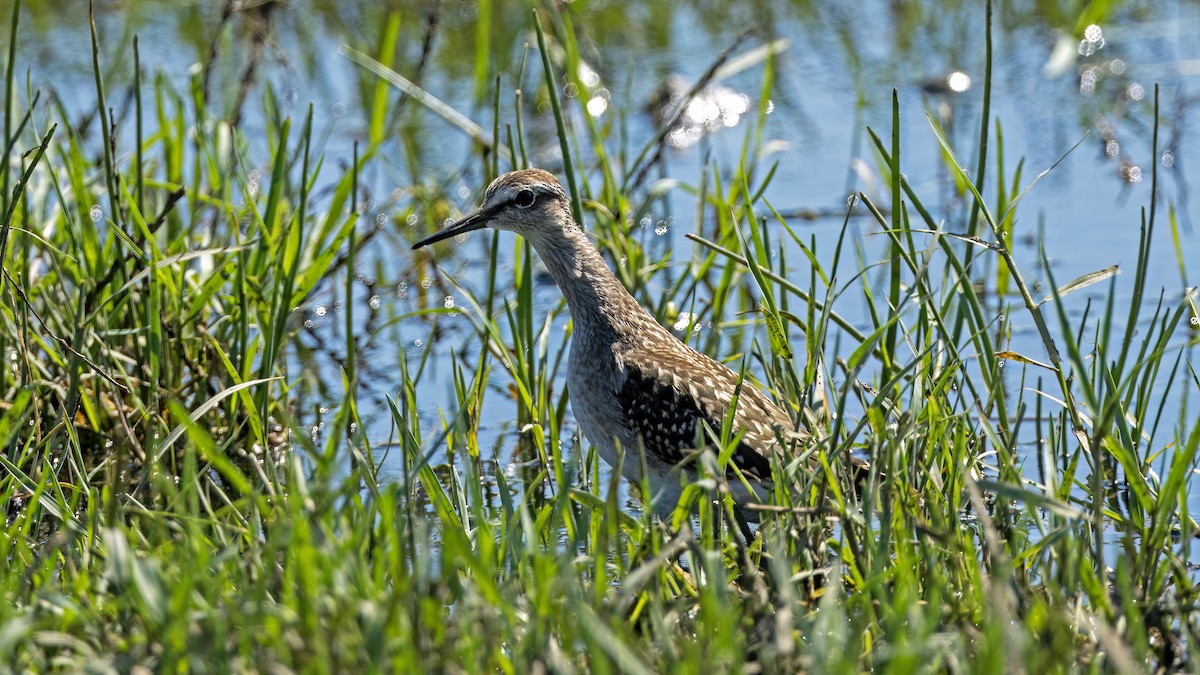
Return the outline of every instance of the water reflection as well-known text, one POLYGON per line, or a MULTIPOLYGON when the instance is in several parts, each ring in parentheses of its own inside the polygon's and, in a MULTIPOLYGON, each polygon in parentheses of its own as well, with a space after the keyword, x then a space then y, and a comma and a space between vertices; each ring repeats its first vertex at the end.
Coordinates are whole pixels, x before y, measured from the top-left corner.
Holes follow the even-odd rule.
POLYGON ((971 76, 960 70, 956 70, 942 77, 931 78, 921 83, 921 87, 924 92, 934 95, 955 94, 961 94, 970 89, 972 82, 971 76))
POLYGON ((655 125, 660 126, 674 119, 674 125, 665 138, 667 144, 676 149, 686 148, 696 143, 704 136, 722 129, 735 127, 750 108, 749 97, 727 86, 716 84, 705 86, 691 96, 687 95, 693 85, 677 74, 672 74, 655 93, 650 106, 655 125))

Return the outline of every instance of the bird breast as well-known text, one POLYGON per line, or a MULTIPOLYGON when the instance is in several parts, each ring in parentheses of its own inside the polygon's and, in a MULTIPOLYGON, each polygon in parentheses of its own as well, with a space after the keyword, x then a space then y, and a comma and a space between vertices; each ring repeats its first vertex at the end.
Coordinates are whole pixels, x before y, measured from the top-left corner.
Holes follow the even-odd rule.
MULTIPOLYGON (((636 437, 623 423, 617 395, 621 374, 619 366, 611 355, 612 349, 591 350, 577 334, 571 345, 567 368, 567 380, 570 404, 575 418, 583 435, 599 452, 604 460, 613 467, 617 465, 617 443, 628 453, 637 453, 636 437)), ((629 476, 636 476, 637 462, 626 460, 623 473, 629 476)))

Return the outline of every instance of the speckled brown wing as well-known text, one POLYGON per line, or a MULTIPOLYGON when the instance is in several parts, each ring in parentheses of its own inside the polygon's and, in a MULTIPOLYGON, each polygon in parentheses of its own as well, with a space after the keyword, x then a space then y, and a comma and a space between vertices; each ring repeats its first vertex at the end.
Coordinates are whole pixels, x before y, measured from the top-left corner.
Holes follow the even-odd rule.
MULTIPOLYGON (((624 382, 617 395, 626 422, 641 439, 646 453, 670 464, 679 464, 695 447, 701 422, 716 432, 720 430, 736 384, 736 376, 724 377, 711 371, 706 381, 685 380, 687 369, 671 368, 670 359, 660 356, 656 366, 643 366, 633 363, 626 363, 624 382), (712 382, 713 374, 722 381, 712 382)), ((766 480, 771 473, 768 451, 778 445, 774 427, 762 412, 754 409, 763 401, 763 395, 746 382, 742 389, 734 421, 734 432, 744 434, 733 454, 733 462, 751 480, 766 480)))

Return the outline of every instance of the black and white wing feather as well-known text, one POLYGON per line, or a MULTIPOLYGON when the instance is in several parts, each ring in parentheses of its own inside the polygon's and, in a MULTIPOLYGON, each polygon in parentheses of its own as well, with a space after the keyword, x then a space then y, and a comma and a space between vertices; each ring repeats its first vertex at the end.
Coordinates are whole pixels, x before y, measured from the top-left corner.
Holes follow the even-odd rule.
MULTIPOLYGON (((719 431, 728 408, 721 405, 722 398, 703 383, 678 383, 677 378, 667 379, 660 369, 645 369, 626 363, 624 382, 617 394, 625 421, 639 437, 648 455, 668 464, 680 464, 697 446, 697 439, 704 439, 702 423, 714 431, 719 431)), ((735 432, 744 434, 733 454, 733 463, 751 480, 764 480, 771 476, 769 455, 751 443, 767 441, 766 450, 777 444, 773 438, 762 433, 763 429, 743 428, 746 415, 735 414, 735 432)), ((742 405, 752 406, 755 402, 744 399, 739 404, 739 414, 742 405)), ((743 393, 751 388, 744 387, 743 393)))

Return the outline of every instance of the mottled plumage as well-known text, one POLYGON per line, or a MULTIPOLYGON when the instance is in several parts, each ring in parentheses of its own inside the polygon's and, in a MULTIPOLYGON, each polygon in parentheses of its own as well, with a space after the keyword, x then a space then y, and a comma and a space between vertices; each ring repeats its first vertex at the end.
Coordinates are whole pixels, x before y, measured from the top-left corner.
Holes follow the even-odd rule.
MULTIPOLYGON (((708 442, 707 432, 720 432, 723 420, 719 406, 708 406, 689 393, 683 392, 634 366, 627 364, 625 370, 625 381, 617 395, 627 423, 640 437, 646 452, 669 464, 678 464, 686 459, 691 450, 708 442)), ((733 462, 751 480, 762 480, 770 476, 770 459, 756 451, 750 441, 742 437, 734 451, 733 462)))
MULTIPOLYGON (((515 231, 530 241, 565 295, 575 325, 566 375, 572 408, 583 434, 611 466, 621 465, 623 474, 637 484, 642 480, 639 452, 644 450, 650 488, 648 502, 659 514, 671 511, 678 500, 684 478, 695 474, 687 460, 693 456, 697 438, 705 439, 704 425, 719 434, 737 390, 739 376, 723 365, 682 343, 643 309, 616 278, 572 216, 567 195, 554 176, 540 169, 504 173, 488 187, 481 210, 416 243, 413 248, 484 227, 515 231), (619 451, 627 452, 622 463, 619 451)), ((731 491, 739 503, 762 500, 769 485, 773 452, 786 462, 802 448, 809 435, 794 425, 790 417, 747 380, 741 386, 732 420, 734 433, 742 435, 731 459, 752 485, 749 494, 738 481, 730 481, 731 491)))

